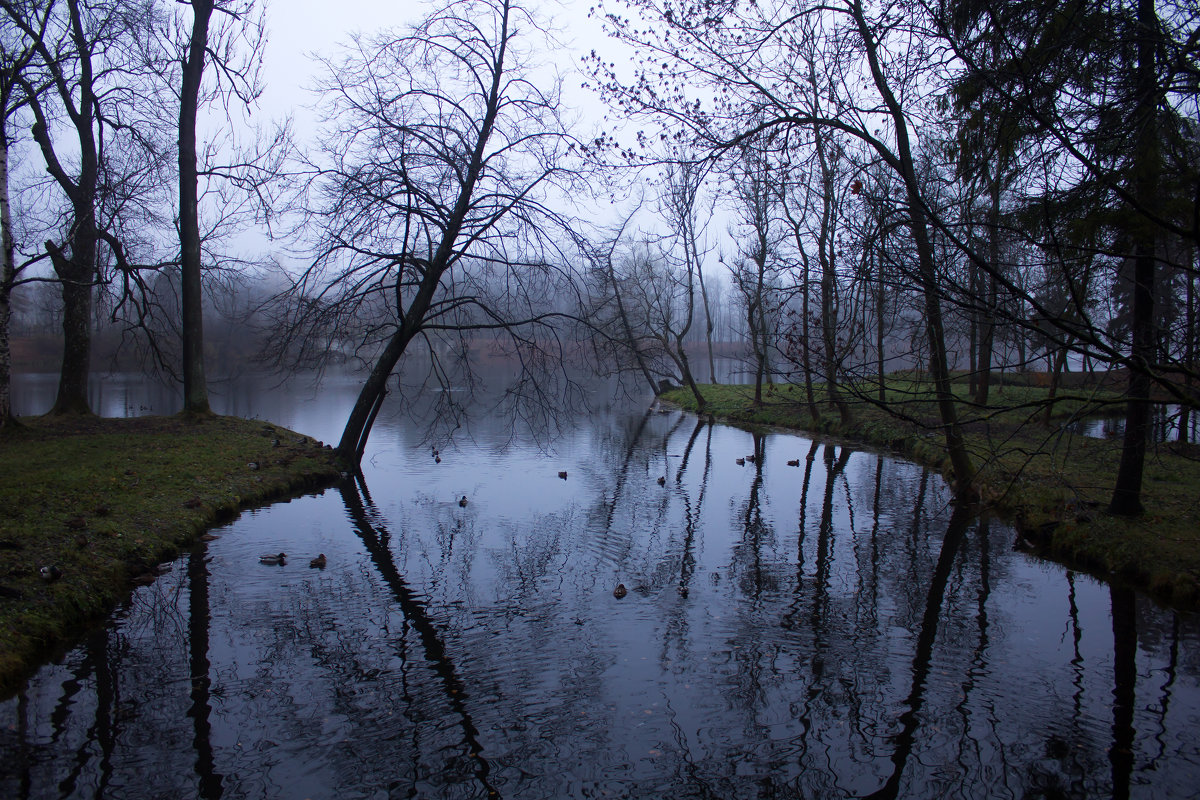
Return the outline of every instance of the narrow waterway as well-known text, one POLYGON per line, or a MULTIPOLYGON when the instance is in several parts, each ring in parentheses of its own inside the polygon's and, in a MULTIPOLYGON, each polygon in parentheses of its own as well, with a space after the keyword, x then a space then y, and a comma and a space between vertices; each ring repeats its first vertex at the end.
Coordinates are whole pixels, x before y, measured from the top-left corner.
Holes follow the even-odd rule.
MULTIPOLYGON (((941 478, 899 458, 789 434, 757 435, 674 411, 599 404, 546 449, 497 416, 481 418, 435 456, 420 427, 389 408, 381 418, 360 481, 243 514, 134 596, 112 619, 0 706, 0 797, 629 798, 866 797, 1195 797, 1200 783, 1200 620, 1159 608, 1146 598, 1016 551, 1011 527, 956 511, 941 478), (259 564, 260 554, 289 553, 283 566, 259 564)), ((248 382, 220 396, 224 411, 269 419, 327 440, 335 439, 354 385, 333 380, 321 390, 248 382)), ((165 401, 137 382, 107 388, 113 405, 144 414, 165 401)), ((26 383, 19 402, 39 403, 35 382, 26 383)))

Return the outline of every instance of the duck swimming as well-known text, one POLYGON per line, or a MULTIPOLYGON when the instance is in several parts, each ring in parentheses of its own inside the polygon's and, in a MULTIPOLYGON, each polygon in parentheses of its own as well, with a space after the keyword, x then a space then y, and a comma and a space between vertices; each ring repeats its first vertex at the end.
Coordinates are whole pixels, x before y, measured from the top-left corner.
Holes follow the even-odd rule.
POLYGON ((468 504, 468 498, 464 494, 458 502, 459 507, 466 507, 468 504))
POLYGON ((310 568, 325 569, 327 561, 325 554, 321 553, 317 557, 310 560, 310 568))
POLYGON ((616 599, 620 599, 624 598, 627 594, 627 590, 623 583, 619 583, 614 590, 613 595, 616 599))
POLYGON ((264 555, 260 557, 260 563, 270 565, 284 565, 286 562, 286 553, 281 552, 276 555, 264 555))

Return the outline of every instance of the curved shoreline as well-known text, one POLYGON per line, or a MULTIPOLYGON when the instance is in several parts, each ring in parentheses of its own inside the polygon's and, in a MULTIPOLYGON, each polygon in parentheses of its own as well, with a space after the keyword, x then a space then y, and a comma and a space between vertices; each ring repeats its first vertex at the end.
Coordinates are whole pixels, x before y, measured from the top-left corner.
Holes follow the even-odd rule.
MULTIPOLYGON (((1200 610, 1200 446, 1163 444, 1148 456, 1142 497, 1148 512, 1137 518, 1114 517, 1105 512, 1119 457, 1119 441, 1097 439, 1027 422, 1023 427, 993 423, 967 430, 968 446, 979 469, 976 482, 981 508, 993 512, 1015 525, 1037 554, 1105 579, 1135 586, 1162 603, 1186 611, 1200 610)), ((815 426, 798 394, 777 386, 771 401, 755 408, 747 387, 702 385, 708 416, 735 424, 775 427, 803 433, 834 436, 868 446, 882 447, 944 474, 949 470, 940 435, 931 427, 900 419, 869 405, 857 405, 849 425, 843 425, 835 412, 830 409, 815 426)), ((689 412, 697 412, 695 400, 687 389, 671 389, 659 397, 689 412)))
POLYGON ((156 566, 197 543, 205 531, 252 507, 326 488, 341 475, 330 449, 312 438, 263 421, 218 416, 103 418, 95 417, 28 417, 0 434, 0 553, 0 697, 10 696, 22 679, 128 598, 134 586, 153 580, 156 566), (57 566, 62 576, 45 581, 40 572, 42 566, 57 566))

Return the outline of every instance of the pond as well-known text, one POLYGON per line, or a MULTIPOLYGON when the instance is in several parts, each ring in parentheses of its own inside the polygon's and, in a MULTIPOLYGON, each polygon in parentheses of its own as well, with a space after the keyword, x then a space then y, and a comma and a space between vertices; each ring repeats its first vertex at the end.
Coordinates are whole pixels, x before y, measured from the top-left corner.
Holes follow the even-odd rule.
MULTIPOLYGON (((420 428, 387 408, 376 428, 361 480, 243 514, 179 560, 61 659, 42 668, 17 696, 0 704, 0 797, 242 798, 879 797, 1194 797, 1200 774, 1200 620, 1018 551, 1011 527, 955 509, 942 478, 897 457, 786 433, 758 435, 672 410, 598 403, 547 450, 486 416, 435 457, 420 428), (260 554, 291 553, 283 566, 260 564, 260 554)), ((320 391, 249 381, 218 396, 220 410, 269 419, 333 441, 355 390, 352 379, 332 379, 320 391)), ((168 401, 135 381, 111 395, 132 414, 168 401)), ((40 403, 36 381, 26 382, 17 402, 40 403)))

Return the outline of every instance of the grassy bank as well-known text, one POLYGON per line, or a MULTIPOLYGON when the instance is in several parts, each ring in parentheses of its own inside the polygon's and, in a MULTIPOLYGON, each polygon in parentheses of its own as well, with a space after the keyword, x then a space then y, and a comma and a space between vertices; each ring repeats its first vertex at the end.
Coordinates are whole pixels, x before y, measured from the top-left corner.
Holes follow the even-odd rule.
POLYGON ((19 426, 0 432, 0 696, 7 693, 28 669, 125 598, 136 580, 149 580, 152 569, 193 542, 212 524, 232 517, 239 509, 325 485, 338 475, 331 453, 314 440, 263 422, 216 416, 197 419, 178 416, 122 419, 26 417, 19 426), (42 580, 39 570, 46 566, 56 566, 63 575, 53 581, 42 580))
MULTIPOLYGON (((1077 387, 1054 406, 1048 424, 1044 412, 1047 389, 1034 385, 994 388, 989 406, 982 408, 966 403, 966 386, 960 387, 967 443, 978 472, 978 488, 983 504, 1010 520, 1048 556, 1107 577, 1132 582, 1172 605, 1190 609, 1200 608, 1200 446, 1175 443, 1152 445, 1147 456, 1143 489, 1144 516, 1134 519, 1114 517, 1105 513, 1120 458, 1121 439, 1102 439, 1073 434, 1064 427, 1065 422, 1120 410, 1119 397, 1102 388, 1077 387)), ((843 423, 837 412, 821 405, 821 419, 814 423, 799 387, 773 387, 760 407, 754 407, 752 386, 701 386, 709 414, 742 424, 778 426, 834 435, 896 451, 932 468, 949 471, 942 436, 928 389, 916 383, 898 378, 887 385, 887 403, 904 419, 864 401, 852 402, 850 422, 843 423)), ((695 400, 687 390, 672 390, 664 398, 694 412, 695 400)))

